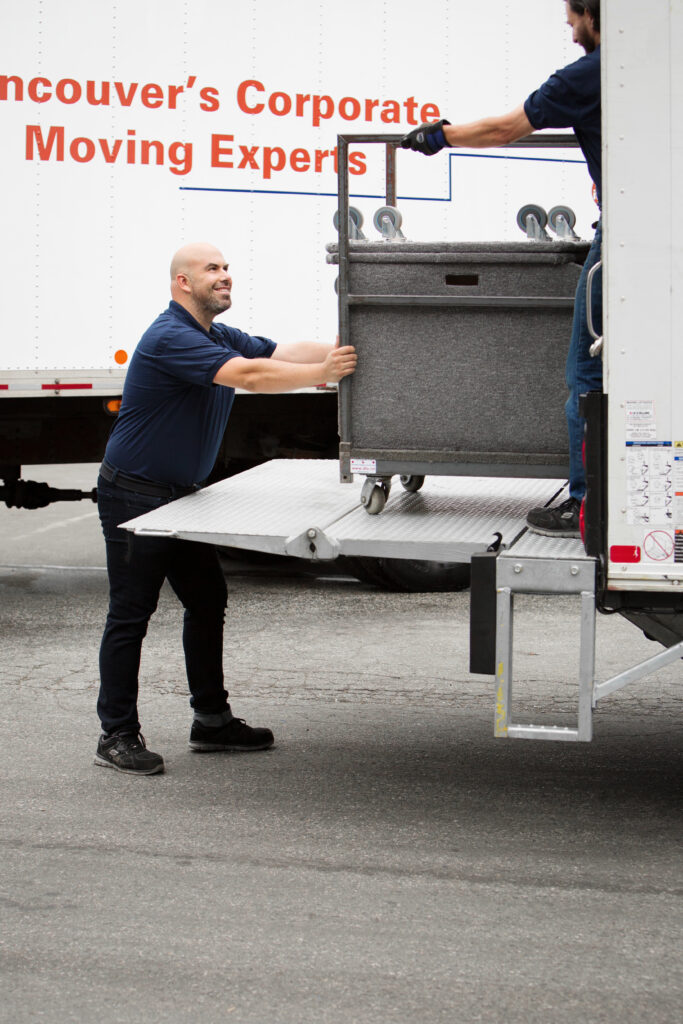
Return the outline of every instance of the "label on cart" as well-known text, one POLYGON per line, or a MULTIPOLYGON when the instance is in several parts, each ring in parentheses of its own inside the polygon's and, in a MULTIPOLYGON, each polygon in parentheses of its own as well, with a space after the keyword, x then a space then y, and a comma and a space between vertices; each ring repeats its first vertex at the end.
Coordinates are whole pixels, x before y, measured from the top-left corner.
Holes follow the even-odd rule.
POLYGON ((370 459, 366 459, 350 458, 350 471, 354 474, 376 474, 377 468, 376 460, 370 459))

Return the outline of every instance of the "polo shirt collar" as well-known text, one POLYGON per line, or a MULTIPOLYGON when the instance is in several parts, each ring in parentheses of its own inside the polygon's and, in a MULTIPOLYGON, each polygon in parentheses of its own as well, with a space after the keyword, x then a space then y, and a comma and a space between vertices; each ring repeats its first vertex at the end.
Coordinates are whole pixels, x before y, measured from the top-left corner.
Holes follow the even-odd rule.
POLYGON ((215 335, 212 331, 208 331, 180 304, 172 299, 167 310, 193 327, 201 331, 215 341, 215 335))

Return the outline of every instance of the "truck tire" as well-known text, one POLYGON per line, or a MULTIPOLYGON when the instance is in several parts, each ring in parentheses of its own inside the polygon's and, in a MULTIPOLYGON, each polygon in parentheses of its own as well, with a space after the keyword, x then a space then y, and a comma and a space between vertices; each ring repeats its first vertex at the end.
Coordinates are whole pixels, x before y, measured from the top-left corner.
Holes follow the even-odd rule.
POLYGON ((386 590, 402 592, 454 592, 467 589, 470 584, 470 563, 456 563, 402 559, 359 557, 348 557, 343 560, 347 571, 362 581, 386 590))

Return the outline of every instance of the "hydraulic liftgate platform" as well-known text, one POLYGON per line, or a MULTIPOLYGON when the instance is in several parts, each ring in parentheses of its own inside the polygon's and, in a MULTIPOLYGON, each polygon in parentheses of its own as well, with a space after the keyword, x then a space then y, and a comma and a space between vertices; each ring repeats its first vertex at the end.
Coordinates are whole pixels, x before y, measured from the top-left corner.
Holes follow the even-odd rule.
POLYGON ((497 546, 494 558, 496 606, 488 634, 496 639, 486 666, 472 670, 496 675, 495 735, 499 737, 588 742, 592 737, 591 711, 598 699, 681 657, 680 644, 601 685, 594 682, 596 560, 587 556, 580 541, 541 538, 526 531, 525 520, 529 507, 552 502, 566 486, 562 480, 433 477, 418 494, 398 490, 391 494, 382 516, 370 517, 361 505, 359 488, 339 482, 337 460, 275 460, 163 506, 123 525, 138 535, 170 537, 320 561, 346 556, 420 559, 465 563, 497 546), (512 720, 512 654, 514 594, 580 594, 582 604, 578 727, 519 725, 512 720))

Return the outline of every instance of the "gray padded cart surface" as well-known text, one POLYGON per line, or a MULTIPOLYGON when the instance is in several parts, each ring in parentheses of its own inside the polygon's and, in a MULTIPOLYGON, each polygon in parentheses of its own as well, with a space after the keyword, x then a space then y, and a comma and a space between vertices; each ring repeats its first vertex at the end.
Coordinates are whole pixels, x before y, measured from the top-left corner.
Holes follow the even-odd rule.
MULTIPOLYGON (((377 473, 424 473, 535 476, 560 476, 567 471, 567 449, 565 364, 571 332, 574 293, 589 244, 582 242, 459 243, 351 242, 349 246, 348 289, 349 341, 360 353, 357 373, 343 381, 340 391, 340 423, 342 474, 350 472, 350 459, 377 459, 377 473)), ((329 245, 329 261, 338 261, 338 245, 329 245)))

